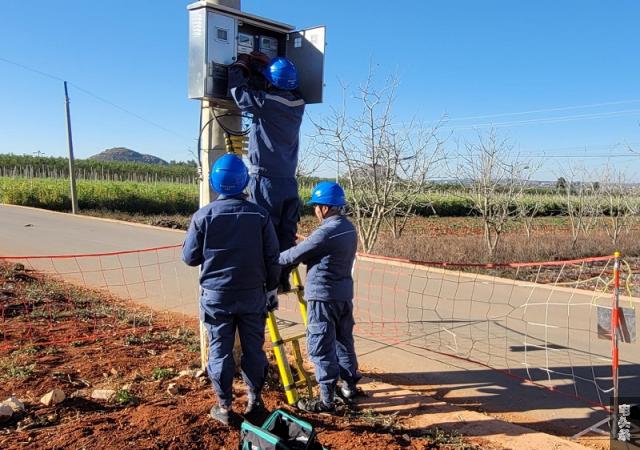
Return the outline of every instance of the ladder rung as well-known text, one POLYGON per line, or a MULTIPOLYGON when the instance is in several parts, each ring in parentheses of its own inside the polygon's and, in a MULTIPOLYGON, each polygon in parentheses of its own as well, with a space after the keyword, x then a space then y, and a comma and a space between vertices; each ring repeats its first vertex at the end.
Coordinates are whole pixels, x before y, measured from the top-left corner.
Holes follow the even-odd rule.
POLYGON ((300 340, 301 339, 306 337, 306 334, 300 334, 298 335, 292 336, 282 340, 283 343, 291 342, 300 340))
POLYGON ((306 388, 308 387, 308 383, 315 383, 315 377, 312 375, 308 375, 307 378, 308 382, 305 380, 306 379, 302 379, 296 382, 295 385, 297 387, 302 387, 306 388))

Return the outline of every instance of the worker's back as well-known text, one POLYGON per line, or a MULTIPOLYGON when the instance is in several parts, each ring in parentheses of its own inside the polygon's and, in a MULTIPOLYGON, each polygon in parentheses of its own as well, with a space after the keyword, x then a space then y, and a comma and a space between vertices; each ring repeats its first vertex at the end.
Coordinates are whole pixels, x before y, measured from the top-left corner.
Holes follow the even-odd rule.
POLYGON ((273 88, 267 91, 261 90, 255 90, 249 87, 247 78, 240 67, 232 67, 229 71, 229 83, 231 95, 240 109, 253 115, 252 129, 250 135, 249 147, 250 173, 271 177, 295 177, 298 159, 299 143, 299 134, 305 107, 305 102, 296 91, 289 91, 273 88))
POLYGON ((336 215, 324 219, 320 226, 300 244, 280 254, 280 263, 284 265, 290 264, 303 263, 307 265, 307 274, 304 294, 306 300, 323 301, 350 301, 353 297, 353 285, 352 270, 357 248, 357 234, 354 226, 347 218, 341 215, 336 215))
POLYGON ((250 138, 249 147, 250 172, 270 177, 295 177, 298 160, 299 144, 299 134, 304 112, 304 101, 292 91, 272 91, 264 94, 264 106, 254 115, 252 127, 254 128, 250 138))
POLYGON ((270 223, 269 215, 262 207, 236 196, 237 197, 222 197, 197 211, 192 220, 183 249, 183 259, 190 265, 202 264, 200 284, 203 289, 223 293, 233 291, 234 295, 264 293, 265 284, 271 288, 277 284, 277 264, 279 251, 277 239, 270 223))

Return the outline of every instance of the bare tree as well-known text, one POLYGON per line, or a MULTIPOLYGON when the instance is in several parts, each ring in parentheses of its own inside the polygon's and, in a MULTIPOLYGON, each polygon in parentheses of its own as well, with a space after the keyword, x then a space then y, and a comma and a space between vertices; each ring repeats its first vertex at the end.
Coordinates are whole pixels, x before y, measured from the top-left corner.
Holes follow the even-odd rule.
POLYGON ((430 211, 433 216, 436 216, 437 214, 432 202, 426 200, 430 192, 428 189, 424 191, 422 196, 425 200, 415 199, 414 205, 406 204, 408 205, 402 204, 397 207, 395 213, 385 216, 384 222, 389 229, 394 239, 399 239, 402 235, 410 218, 416 216, 416 208, 422 208, 430 211))
POLYGON ((567 177, 568 182, 565 187, 565 202, 567 217, 568 217, 572 235, 572 248, 575 248, 578 240, 581 234, 588 235, 590 231, 600 218, 602 211, 598 197, 599 193, 599 185, 588 181, 591 177, 590 173, 584 168, 570 168, 567 177))
POLYGON ((439 124, 430 128, 414 121, 403 127, 393 123, 392 108, 397 95, 398 79, 393 76, 386 79, 380 87, 376 84, 374 71, 370 69, 368 77, 351 98, 347 97, 347 88, 343 85, 343 102, 339 108, 331 107, 329 115, 313 122, 316 128, 315 141, 323 155, 342 168, 341 181, 345 183, 347 196, 362 248, 366 252, 371 251, 376 243, 382 224, 386 221, 391 225, 394 236, 399 236, 404 228, 426 186, 429 174, 443 156, 442 143, 438 136, 439 124), (349 107, 355 108, 355 112, 351 114, 349 107))
POLYGON ((493 256, 508 222, 518 215, 516 204, 522 198, 526 186, 533 172, 530 162, 519 161, 518 155, 513 155, 513 146, 507 139, 499 138, 494 128, 485 135, 479 135, 476 143, 466 142, 459 151, 459 163, 457 173, 458 180, 465 190, 470 194, 474 209, 483 220, 485 241, 489 255, 493 256))
POLYGON ((313 138, 305 143, 305 145, 300 147, 298 162, 296 170, 296 178, 300 179, 313 176, 320 167, 326 162, 327 158, 315 148, 315 143, 313 138))
POLYGON ((544 205, 544 201, 540 195, 533 195, 531 196, 523 196, 516 200, 517 216, 523 223, 526 235, 528 240, 530 239, 533 231, 535 220, 544 205))
POLYGON ((618 245, 619 238, 623 231, 629 227, 632 213, 631 193, 627 186, 626 177, 622 171, 609 168, 604 173, 600 184, 601 188, 601 194, 606 205, 606 214, 602 214, 602 221, 606 232, 614 246, 618 245))

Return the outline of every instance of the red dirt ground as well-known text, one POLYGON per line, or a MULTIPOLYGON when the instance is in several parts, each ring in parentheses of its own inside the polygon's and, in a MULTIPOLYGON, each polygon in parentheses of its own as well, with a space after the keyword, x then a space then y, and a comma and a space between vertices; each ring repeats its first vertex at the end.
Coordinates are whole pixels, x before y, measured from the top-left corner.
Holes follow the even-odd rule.
MULTIPOLYGON (((37 274, 28 273, 19 267, 0 264, 0 402, 14 394, 26 404, 26 411, 0 425, 0 449, 24 448, 53 449, 65 448, 160 449, 239 448, 238 422, 234 427, 221 426, 208 417, 208 411, 216 401, 207 378, 175 377, 180 370, 198 367, 199 355, 195 321, 176 315, 161 315, 108 298, 102 295, 48 280, 37 274), (39 403, 40 397, 54 388, 63 389, 67 398, 60 405, 47 407, 39 403), (118 402, 91 400, 92 389, 113 389, 119 392, 118 402), (168 383, 176 383, 181 392, 174 396, 167 392, 168 383)), ((455 438, 449 443, 441 438, 434 440, 405 431, 390 418, 367 412, 354 412, 338 417, 298 414, 315 425, 321 443, 329 448, 408 449, 472 448, 455 438)), ((265 403, 269 410, 283 407, 284 403, 277 378, 270 377, 265 394, 265 403)), ((247 400, 238 380, 234 408, 240 412, 247 400)))

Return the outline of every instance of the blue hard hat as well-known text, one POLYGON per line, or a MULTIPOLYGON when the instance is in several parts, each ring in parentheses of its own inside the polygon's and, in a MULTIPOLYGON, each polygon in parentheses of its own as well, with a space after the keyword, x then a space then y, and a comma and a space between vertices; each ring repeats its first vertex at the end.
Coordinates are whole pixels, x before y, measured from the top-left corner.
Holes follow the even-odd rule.
POLYGON ((218 159, 213 166, 210 175, 210 183, 212 188, 221 195, 235 195, 241 193, 248 183, 249 179, 248 171, 243 161, 238 156, 228 153, 218 159))
POLYGON ((282 57, 277 57, 273 59, 262 69, 262 73, 270 83, 280 89, 287 90, 292 90, 298 87, 298 79, 296 67, 290 60, 282 57))
POLYGON ((311 198, 307 203, 307 205, 324 205, 338 207, 342 207, 346 205, 345 194, 343 189, 338 183, 330 181, 324 181, 317 184, 315 188, 313 189, 311 198))

